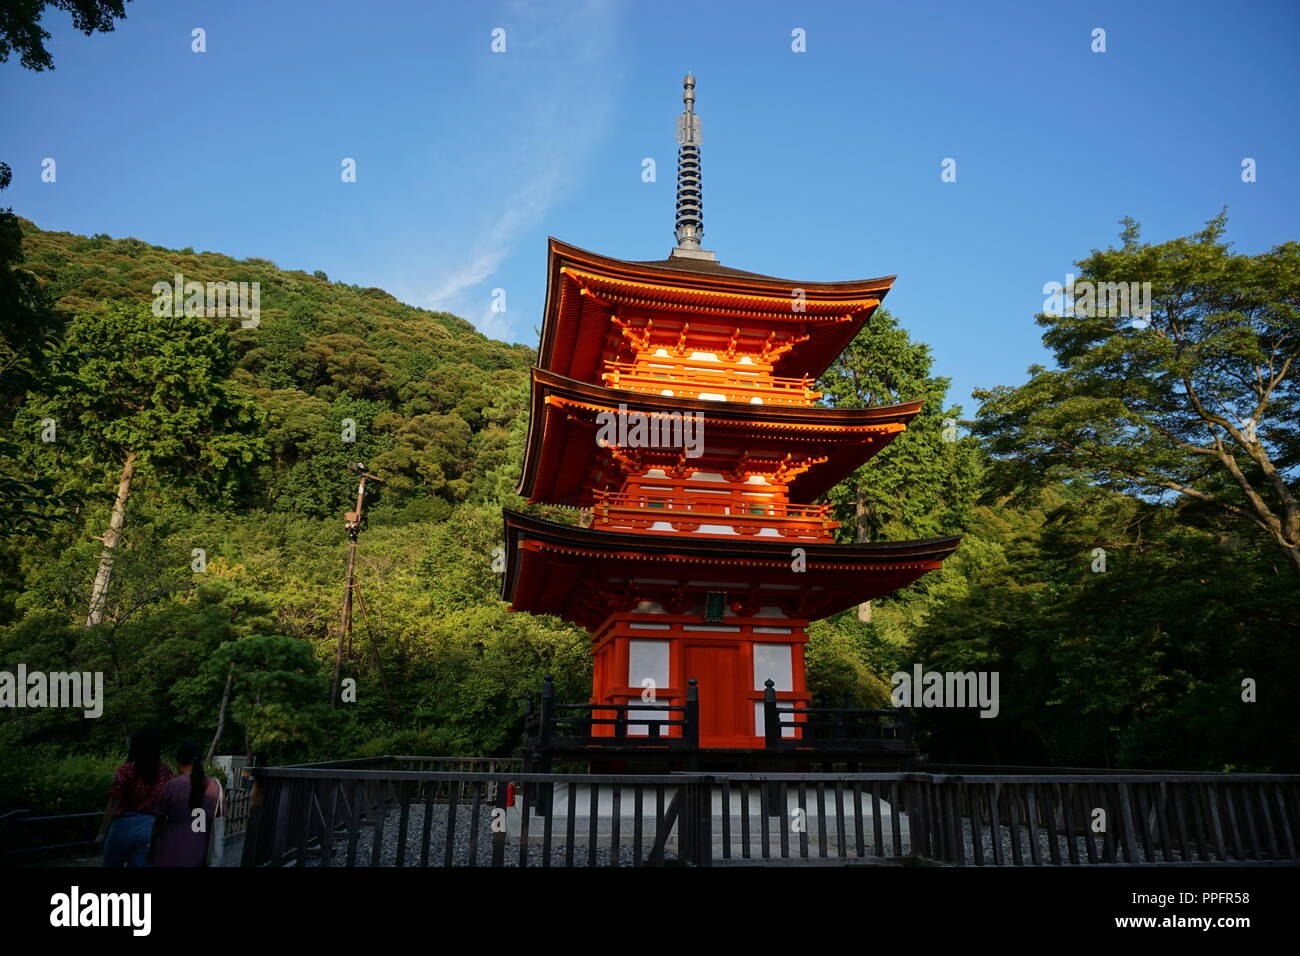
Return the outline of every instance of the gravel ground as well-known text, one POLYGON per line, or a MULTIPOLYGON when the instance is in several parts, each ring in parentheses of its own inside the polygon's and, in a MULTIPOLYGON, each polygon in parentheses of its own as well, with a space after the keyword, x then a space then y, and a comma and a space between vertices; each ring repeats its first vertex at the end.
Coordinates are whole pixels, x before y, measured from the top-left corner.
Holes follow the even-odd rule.
MULTIPOLYGON (((471 848, 477 844, 476 866, 491 866, 494 835, 491 831, 489 807, 480 818, 475 832, 471 833, 469 808, 458 807, 452 850, 452 866, 469 866, 471 848)), ((432 866, 443 866, 448 830, 448 807, 437 803, 431 808, 429 861, 432 866)), ((417 803, 409 809, 404 866, 419 866, 426 807, 417 803)), ((613 862, 608 833, 599 836, 595 866, 633 866, 631 823, 623 823, 618 863, 613 862)), ((379 862, 381 866, 396 866, 400 813, 392 808, 385 816, 379 862)), ((356 865, 370 866, 375 830, 373 824, 363 824, 357 836, 356 865)), ((552 834, 551 865, 564 867, 566 819, 558 818, 552 834)), ((528 866, 542 866, 541 819, 531 819, 528 866)), ((759 863, 762 858, 760 820, 751 817, 750 857, 759 863)), ((505 834, 504 865, 519 866, 519 837, 505 834)), ((348 846, 346 836, 333 840, 330 862, 333 866, 346 866, 348 846)), ((769 852, 773 859, 781 856, 779 818, 770 819, 769 852)), ((1010 828, 1004 825, 999 832, 1004 865, 1012 865, 1013 851, 1010 828)), ((730 835, 732 860, 743 860, 739 820, 734 819, 730 835)), ((975 862, 971 821, 962 819, 967 866, 975 862)), ((816 818, 808 820, 809 857, 820 859, 816 818)), ((994 865, 987 821, 980 828, 984 865, 994 865)), ((585 840, 574 840, 574 866, 588 866, 589 849, 585 840)), ((854 859, 858 853, 852 820, 846 822, 846 856, 854 859)), ((1050 865, 1051 855, 1046 832, 1041 827, 1036 835, 1042 861, 1050 865)), ((1029 829, 1020 827, 1021 860, 1031 866, 1029 829)), ((890 822, 886 817, 882 826, 885 855, 895 857, 890 822)), ((827 855, 834 859, 838 841, 833 820, 828 820, 827 855)), ((720 822, 714 818, 714 860, 722 860, 722 838, 720 822)), ((1067 838, 1057 833, 1059 859, 1068 866, 1070 858, 1067 838)), ((904 813, 901 856, 909 856, 912 848, 904 813)), ((789 856, 798 858, 800 853, 799 833, 789 834, 789 856)), ((868 854, 875 854, 872 825, 868 819, 864 829, 868 854)), ((1073 838, 1079 861, 1088 864, 1084 838, 1073 838)), ((225 865, 239 865, 239 846, 227 848, 225 865)), ((643 860, 649 856, 654 835, 642 832, 643 860)), ((665 864, 678 863, 675 842, 665 851, 665 864)), ((321 866, 321 853, 317 847, 309 856, 308 866, 321 866)), ((584 832, 584 820, 577 820, 578 833, 584 832)), ((1101 841, 1097 839, 1098 855, 1102 854, 1101 841)))
MULTIPOLYGON (((476 832, 471 833, 470 810, 460 806, 456 815, 452 866, 469 866, 472 847, 477 844, 476 866, 489 866, 492 860, 493 838, 489 813, 482 813, 476 832)), ((429 861, 432 866, 443 866, 448 830, 448 814, 446 805, 434 805, 429 823, 430 839, 429 861)), ((419 867, 426 807, 417 804, 410 807, 404 865, 419 867)), ((398 810, 389 810, 385 820, 379 866, 396 866, 400 817, 398 810)), ((369 866, 374 845, 375 827, 371 825, 363 825, 358 835, 356 857, 357 865, 369 866)), ((565 866, 564 824, 558 820, 551 847, 551 865, 565 866)), ((534 820, 529 823, 538 839, 529 843, 528 866, 542 866, 543 856, 540 840, 541 821, 534 820)), ((347 865, 348 840, 344 837, 334 839, 330 861, 333 866, 347 865)), ((519 839, 506 835, 504 862, 506 866, 519 866, 519 839)), ((631 831, 622 834, 618 866, 633 866, 631 831)), ((615 865, 608 845, 598 845, 595 865, 605 867, 615 865)), ((587 866, 589 849, 586 843, 574 842, 574 865, 587 866)), ((312 853, 308 866, 321 866, 321 854, 312 853)), ((652 845, 650 838, 643 838, 643 857, 648 856, 652 845)), ((676 862, 676 854, 670 850, 665 853, 665 863, 676 862)))
MULTIPOLYGON (((1186 860, 1174 844, 1176 840, 1171 836, 1170 858, 1166 861, 1166 856, 1157 836, 1153 838, 1150 861, 1139 837, 1137 840, 1138 862, 1187 862, 1199 860, 1195 844, 1189 844, 1186 860)), ((1009 827, 1004 825, 1001 829, 1001 841, 1004 865, 1013 865, 1013 850, 1009 827)), ((993 865, 994 861, 988 825, 986 821, 980 826, 985 865, 993 865)), ((1052 865, 1048 835, 1039 827, 1037 838, 1041 859, 1045 865, 1052 865)), ((1061 865, 1073 865, 1069 853, 1069 839, 1058 831, 1056 839, 1061 865)), ((1027 827, 1020 827, 1021 858, 1024 865, 1033 865, 1027 827)), ((970 820, 963 820, 967 865, 974 863, 972 830, 970 820)), ((1080 865, 1088 865, 1087 843, 1084 837, 1074 836, 1073 841, 1080 865)), ((1093 834, 1093 840, 1098 861, 1105 858, 1104 834, 1093 834)), ((1122 862, 1129 862, 1123 852, 1121 834, 1111 834, 1114 851, 1122 862)))

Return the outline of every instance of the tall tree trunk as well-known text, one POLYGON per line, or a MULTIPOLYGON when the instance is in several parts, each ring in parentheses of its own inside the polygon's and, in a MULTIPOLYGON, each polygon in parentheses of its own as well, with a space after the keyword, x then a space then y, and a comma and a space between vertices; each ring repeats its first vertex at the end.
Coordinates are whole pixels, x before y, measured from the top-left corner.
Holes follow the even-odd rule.
POLYGON ((228 704, 233 684, 234 670, 234 662, 232 661, 228 670, 228 674, 219 708, 218 720, 216 730, 206 756, 206 763, 211 764, 217 747, 223 735, 228 704))
MULTIPOLYGON (((855 497, 855 542, 864 543, 869 540, 868 531, 868 520, 869 510, 867 506, 863 490, 860 485, 856 490, 855 497)), ((859 621, 866 623, 872 623, 872 609, 870 600, 858 605, 857 614, 859 621)))
POLYGON ((108 528, 102 538, 103 546, 91 596, 86 621, 86 628, 100 624, 103 619, 115 551, 126 516, 127 504, 135 471, 137 454, 129 451, 125 460, 108 528))

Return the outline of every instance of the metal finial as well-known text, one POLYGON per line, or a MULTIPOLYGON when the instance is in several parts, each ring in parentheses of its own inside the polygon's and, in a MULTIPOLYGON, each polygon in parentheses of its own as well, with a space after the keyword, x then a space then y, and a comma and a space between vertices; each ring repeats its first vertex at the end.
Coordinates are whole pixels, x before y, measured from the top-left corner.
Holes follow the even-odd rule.
POLYGON ((694 111, 695 91, 695 77, 688 72, 683 81, 683 94, 684 110, 677 120, 676 141, 679 145, 675 233, 677 245, 672 254, 713 258, 712 254, 701 251, 700 240, 703 234, 700 146, 702 142, 702 129, 700 119, 694 111))

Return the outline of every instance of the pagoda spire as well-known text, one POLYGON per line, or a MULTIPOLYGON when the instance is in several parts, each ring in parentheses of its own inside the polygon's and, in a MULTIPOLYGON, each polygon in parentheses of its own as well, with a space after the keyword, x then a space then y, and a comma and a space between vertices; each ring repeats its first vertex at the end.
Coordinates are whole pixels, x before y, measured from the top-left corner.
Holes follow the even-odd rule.
POLYGON ((676 139, 678 146, 678 163, 675 232, 677 244, 672 251, 672 256, 715 260, 714 253, 701 249, 700 240, 703 234, 702 197, 700 152, 702 136, 700 117, 694 112, 695 82, 694 75, 689 73, 684 77, 683 90, 684 111, 677 120, 676 139))

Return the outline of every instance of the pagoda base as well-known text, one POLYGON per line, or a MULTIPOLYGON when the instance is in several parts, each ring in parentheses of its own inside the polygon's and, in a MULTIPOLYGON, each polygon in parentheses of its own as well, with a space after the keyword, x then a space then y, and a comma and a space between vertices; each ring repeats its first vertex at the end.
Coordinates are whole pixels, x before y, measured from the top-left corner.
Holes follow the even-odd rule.
MULTIPOLYGON (((886 833, 894 831, 893 806, 866 791, 844 793, 842 826, 836 801, 825 801, 825 825, 821 821, 816 801, 807 799, 801 808, 797 787, 786 787, 783 800, 778 786, 751 785, 743 795, 733 783, 724 803, 723 786, 711 787, 711 836, 715 856, 721 856, 725 838, 732 858, 758 857, 765 854, 764 836, 791 830, 791 820, 799 820, 802 831, 796 830, 786 838, 797 843, 801 832, 808 838, 811 855, 821 855, 818 834, 825 834, 828 851, 838 857, 847 855, 850 847, 840 848, 836 836, 842 830, 851 844, 855 831, 871 833, 877 825, 886 833)), ((550 815, 552 847, 566 845, 569 817, 574 818, 573 843, 577 845, 611 845, 617 831, 624 854, 632 855, 626 837, 638 832, 636 788, 630 785, 592 785, 556 783, 549 798, 549 815, 544 801, 529 805, 527 844, 540 847, 547 839, 544 823, 550 815), (618 800, 618 814, 614 813, 615 796, 618 800)), ((648 853, 655 843, 657 822, 664 808, 643 793, 640 809, 640 828, 643 853, 648 853)), ((520 840, 524 822, 523 805, 518 803, 506 811, 507 835, 513 840, 520 840)), ((675 855, 679 850, 676 827, 665 838, 664 850, 675 855)), ((908 815, 900 811, 898 825, 902 839, 909 839, 908 815)), ((667 784, 663 789, 663 806, 668 806, 677 794, 677 788, 667 784)))
MULTIPOLYGON (((775 591, 749 601, 753 606, 741 615, 721 601, 727 593, 718 591, 717 621, 709 621, 703 598, 680 613, 669 613, 655 600, 641 600, 635 609, 611 612, 593 637, 593 689, 590 704, 629 707, 628 717, 655 717, 652 710, 635 707, 649 696, 653 701, 675 706, 686 705, 688 687, 693 679, 698 687, 699 712, 698 745, 709 750, 760 748, 765 747, 764 680, 772 678, 780 708, 806 707, 809 700, 805 686, 804 653, 807 620, 790 615, 780 606, 791 592, 775 591)), ((648 744, 649 724, 629 724, 625 731, 629 737, 641 736, 640 744, 648 744)), ((594 726, 593 735, 615 737, 618 728, 609 724, 594 726)), ((796 732, 790 727, 784 734, 792 739, 796 732)), ((665 727, 664 732, 674 736, 678 731, 665 727)))
POLYGON ((648 774, 718 772, 739 773, 896 772, 922 769, 928 758, 915 750, 890 747, 856 747, 801 749, 732 748, 664 749, 633 745, 596 747, 525 749, 524 772, 551 772, 557 764, 587 764, 587 772, 595 774, 648 774))

